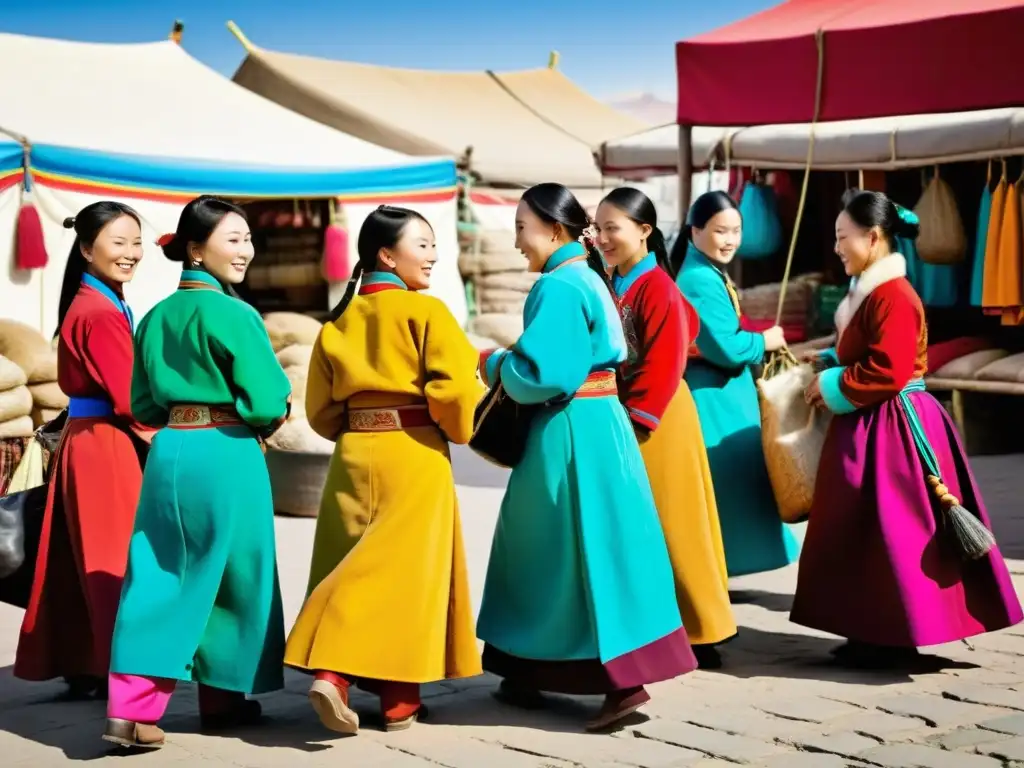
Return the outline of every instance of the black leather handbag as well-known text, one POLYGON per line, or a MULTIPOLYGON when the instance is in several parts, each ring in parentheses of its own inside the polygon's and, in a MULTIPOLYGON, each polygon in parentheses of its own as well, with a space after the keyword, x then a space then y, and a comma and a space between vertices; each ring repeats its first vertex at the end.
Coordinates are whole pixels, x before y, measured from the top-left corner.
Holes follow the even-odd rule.
POLYGON ((524 405, 516 402, 507 393, 499 380, 488 392, 476 407, 474 418, 474 431, 468 445, 471 449, 486 460, 501 467, 511 468, 517 465, 523 456, 533 419, 543 405, 524 405))

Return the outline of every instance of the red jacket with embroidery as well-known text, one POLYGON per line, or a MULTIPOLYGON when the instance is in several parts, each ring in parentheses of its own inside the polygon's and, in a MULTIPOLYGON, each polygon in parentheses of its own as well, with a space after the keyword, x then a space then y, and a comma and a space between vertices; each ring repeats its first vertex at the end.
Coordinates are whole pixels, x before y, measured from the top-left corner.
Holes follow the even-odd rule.
POLYGON ((619 299, 629 351, 627 361, 620 366, 619 377, 620 398, 634 424, 649 430, 656 429, 665 411, 678 390, 686 365, 688 349, 699 328, 696 312, 683 297, 674 281, 661 268, 653 268, 637 278, 619 299))

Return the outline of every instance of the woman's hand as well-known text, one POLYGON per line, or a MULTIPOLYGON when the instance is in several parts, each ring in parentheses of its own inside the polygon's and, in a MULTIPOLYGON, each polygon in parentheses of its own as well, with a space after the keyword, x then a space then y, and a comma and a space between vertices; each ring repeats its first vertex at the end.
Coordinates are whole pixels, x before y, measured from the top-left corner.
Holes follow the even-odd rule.
POLYGON ((799 361, 802 363, 814 365, 818 361, 822 354, 822 350, 810 350, 800 354, 799 361))
POLYGON ((786 342, 783 329, 777 325, 765 330, 762 334, 764 341, 766 352, 774 352, 786 346, 786 342))
POLYGON ((815 376, 807 386, 804 393, 805 401, 813 407, 822 408, 826 407, 820 388, 820 376, 815 376))

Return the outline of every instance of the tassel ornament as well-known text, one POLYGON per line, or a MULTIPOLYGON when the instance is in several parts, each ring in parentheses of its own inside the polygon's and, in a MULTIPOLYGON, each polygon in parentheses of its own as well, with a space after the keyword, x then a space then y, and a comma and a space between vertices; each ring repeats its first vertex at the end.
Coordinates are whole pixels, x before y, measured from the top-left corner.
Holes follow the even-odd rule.
POLYGON ((958 548, 965 559, 976 560, 986 556, 995 546, 996 542, 994 536, 978 517, 963 507, 958 499, 950 493, 948 487, 942 483, 940 478, 934 475, 928 475, 926 479, 928 484, 940 503, 943 515, 943 520, 950 528, 958 548))
POLYGON ((18 270, 30 270, 46 268, 48 257, 41 218, 35 205, 30 170, 30 152, 27 144, 23 150, 24 179, 22 199, 16 225, 15 254, 15 265, 18 270))
POLYGON ((321 264, 323 277, 327 282, 334 283, 343 282, 347 280, 353 275, 353 271, 349 253, 349 237, 347 227, 347 221, 344 213, 331 199, 330 204, 331 220, 324 234, 324 250, 321 264))

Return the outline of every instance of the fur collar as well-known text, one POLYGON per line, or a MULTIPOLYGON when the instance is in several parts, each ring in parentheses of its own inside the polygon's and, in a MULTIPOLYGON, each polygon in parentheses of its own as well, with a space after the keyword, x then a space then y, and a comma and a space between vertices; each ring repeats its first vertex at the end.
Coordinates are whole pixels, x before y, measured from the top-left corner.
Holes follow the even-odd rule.
POLYGON ((878 287, 890 281, 907 277, 906 260, 902 254, 893 253, 869 267, 859 277, 852 280, 850 290, 836 309, 834 317, 837 333, 837 344, 854 316, 866 298, 878 287))

